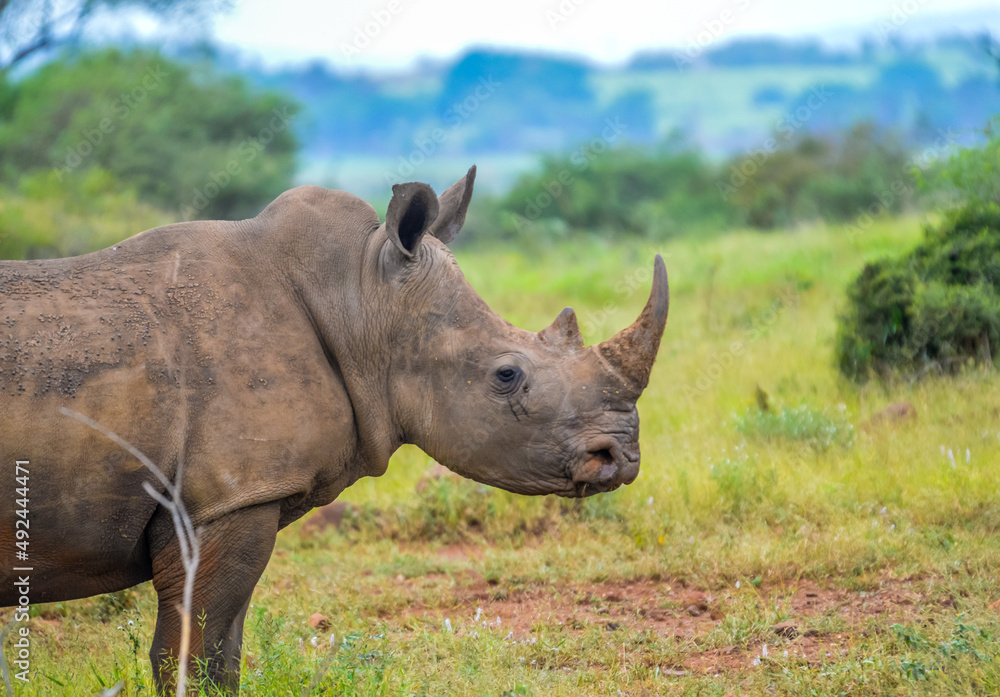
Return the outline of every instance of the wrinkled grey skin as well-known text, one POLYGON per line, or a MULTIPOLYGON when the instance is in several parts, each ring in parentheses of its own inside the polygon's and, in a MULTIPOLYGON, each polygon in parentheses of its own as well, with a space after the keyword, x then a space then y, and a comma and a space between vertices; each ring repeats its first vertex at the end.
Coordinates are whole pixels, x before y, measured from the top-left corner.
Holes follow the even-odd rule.
MULTIPOLYGON (((178 605, 185 577, 170 515, 142 490, 143 481, 163 490, 146 468, 107 438, 59 412, 68 406, 123 437, 173 478, 183 460, 182 500, 201 535, 202 557, 195 586, 194 604, 193 653, 207 661, 207 676, 226 690, 238 687, 243 620, 251 594, 271 554, 277 531, 315 507, 329 503, 358 478, 383 474, 393 451, 410 442, 462 475, 519 493, 579 496, 610 490, 635 479, 639 467, 637 398, 647 383, 666 319, 668 296, 663 260, 657 256, 653 292, 640 320, 608 342, 584 349, 571 309, 538 335, 518 329, 494 314, 467 284, 445 244, 460 231, 472 191, 475 169, 438 199, 425 184, 396 185, 384 225, 370 206, 348 193, 304 186, 284 193, 253 220, 182 223, 147 231, 103 251, 75 258, 32 262, 0 262, 0 463, 10 471, 15 460, 30 460, 31 602, 57 601, 119 590, 152 579, 160 604, 151 655, 160 690, 171 684, 170 662, 180 647, 178 605)), ((0 510, 0 557, 5 571, 15 566, 13 497, 0 510)), ((0 606, 14 605, 18 599, 8 578, 0 588, 0 606)))

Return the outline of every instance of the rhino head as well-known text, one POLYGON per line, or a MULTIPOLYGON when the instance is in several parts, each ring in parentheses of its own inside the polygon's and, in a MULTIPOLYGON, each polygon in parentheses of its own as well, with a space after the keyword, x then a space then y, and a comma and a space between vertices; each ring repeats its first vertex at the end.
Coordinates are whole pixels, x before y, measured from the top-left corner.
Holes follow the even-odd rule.
POLYGON ((636 322, 602 344, 585 347, 573 310, 566 307, 551 325, 536 334, 517 328, 496 315, 467 283, 447 245, 462 228, 475 177, 475 168, 438 198, 427 184, 409 183, 394 186, 384 225, 372 235, 368 256, 380 279, 381 305, 391 309, 387 389, 393 420, 404 442, 412 443, 455 472, 474 480, 521 494, 551 494, 576 498, 615 489, 636 479, 640 463, 636 401, 648 383, 668 314, 669 294, 664 260, 657 255, 651 296, 636 322))

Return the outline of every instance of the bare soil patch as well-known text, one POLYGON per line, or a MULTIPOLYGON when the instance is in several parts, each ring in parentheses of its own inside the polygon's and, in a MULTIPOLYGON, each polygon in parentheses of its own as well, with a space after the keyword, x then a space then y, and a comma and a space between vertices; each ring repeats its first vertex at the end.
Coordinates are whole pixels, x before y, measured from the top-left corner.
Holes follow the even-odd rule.
MULTIPOLYGON (((780 655, 814 665, 833 661, 845 654, 857 639, 869 633, 887 631, 893 623, 911 621, 955 605, 950 596, 930 596, 918 579, 884 579, 872 590, 858 591, 829 587, 810 580, 771 581, 756 589, 721 591, 689 586, 683 579, 639 579, 551 585, 537 584, 513 588, 501 580, 488 580, 475 571, 464 570, 454 574, 434 573, 415 578, 393 577, 379 594, 400 594, 414 600, 400 612, 392 614, 392 621, 406 627, 411 621, 432 619, 441 624, 448 617, 457 635, 478 631, 479 626, 503 628, 513 641, 527 640, 542 627, 558 627, 562 632, 579 633, 597 628, 607 632, 632 631, 650 632, 658 638, 676 642, 685 657, 673 670, 707 673, 748 670, 759 664, 764 644, 770 644, 771 656, 780 655), (756 594, 765 607, 781 606, 789 618, 769 628, 765 638, 738 645, 701 649, 707 636, 723 623, 738 602, 747 603, 746 593, 756 594), (811 619, 826 617, 838 630, 817 629, 811 619)), ((484 550, 475 546, 453 545, 428 552, 445 560, 482 559, 484 550)))

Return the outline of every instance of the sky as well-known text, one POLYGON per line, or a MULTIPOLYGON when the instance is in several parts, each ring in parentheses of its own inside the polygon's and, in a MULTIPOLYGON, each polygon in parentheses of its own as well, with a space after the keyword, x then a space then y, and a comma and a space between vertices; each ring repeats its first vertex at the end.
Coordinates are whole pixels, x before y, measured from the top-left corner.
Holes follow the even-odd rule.
POLYGON ((875 35, 892 33, 894 27, 906 31, 955 23, 962 29, 961 18, 991 16, 994 34, 1000 33, 1000 0, 842 0, 815 2, 799 0, 668 0, 504 0, 500 2, 467 0, 380 0, 359 2, 302 0, 213 0, 220 11, 215 20, 215 38, 271 65, 322 59, 343 68, 398 69, 424 59, 447 59, 473 46, 507 47, 584 55, 599 63, 621 63, 642 49, 695 49, 736 37, 768 35, 818 37, 837 43, 863 33, 875 35))

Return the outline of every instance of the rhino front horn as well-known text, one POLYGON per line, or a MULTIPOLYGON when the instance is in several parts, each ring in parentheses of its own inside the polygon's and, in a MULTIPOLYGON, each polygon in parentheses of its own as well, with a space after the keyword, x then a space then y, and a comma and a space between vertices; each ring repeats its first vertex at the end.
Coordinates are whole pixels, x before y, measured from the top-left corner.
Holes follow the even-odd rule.
POLYGON ((667 319, 669 306, 669 291, 667 274, 664 261, 658 254, 655 260, 652 290, 646 305, 636 321, 609 340, 598 345, 599 351, 605 359, 627 383, 627 387, 640 392, 647 386, 653 364, 655 360, 667 319))

